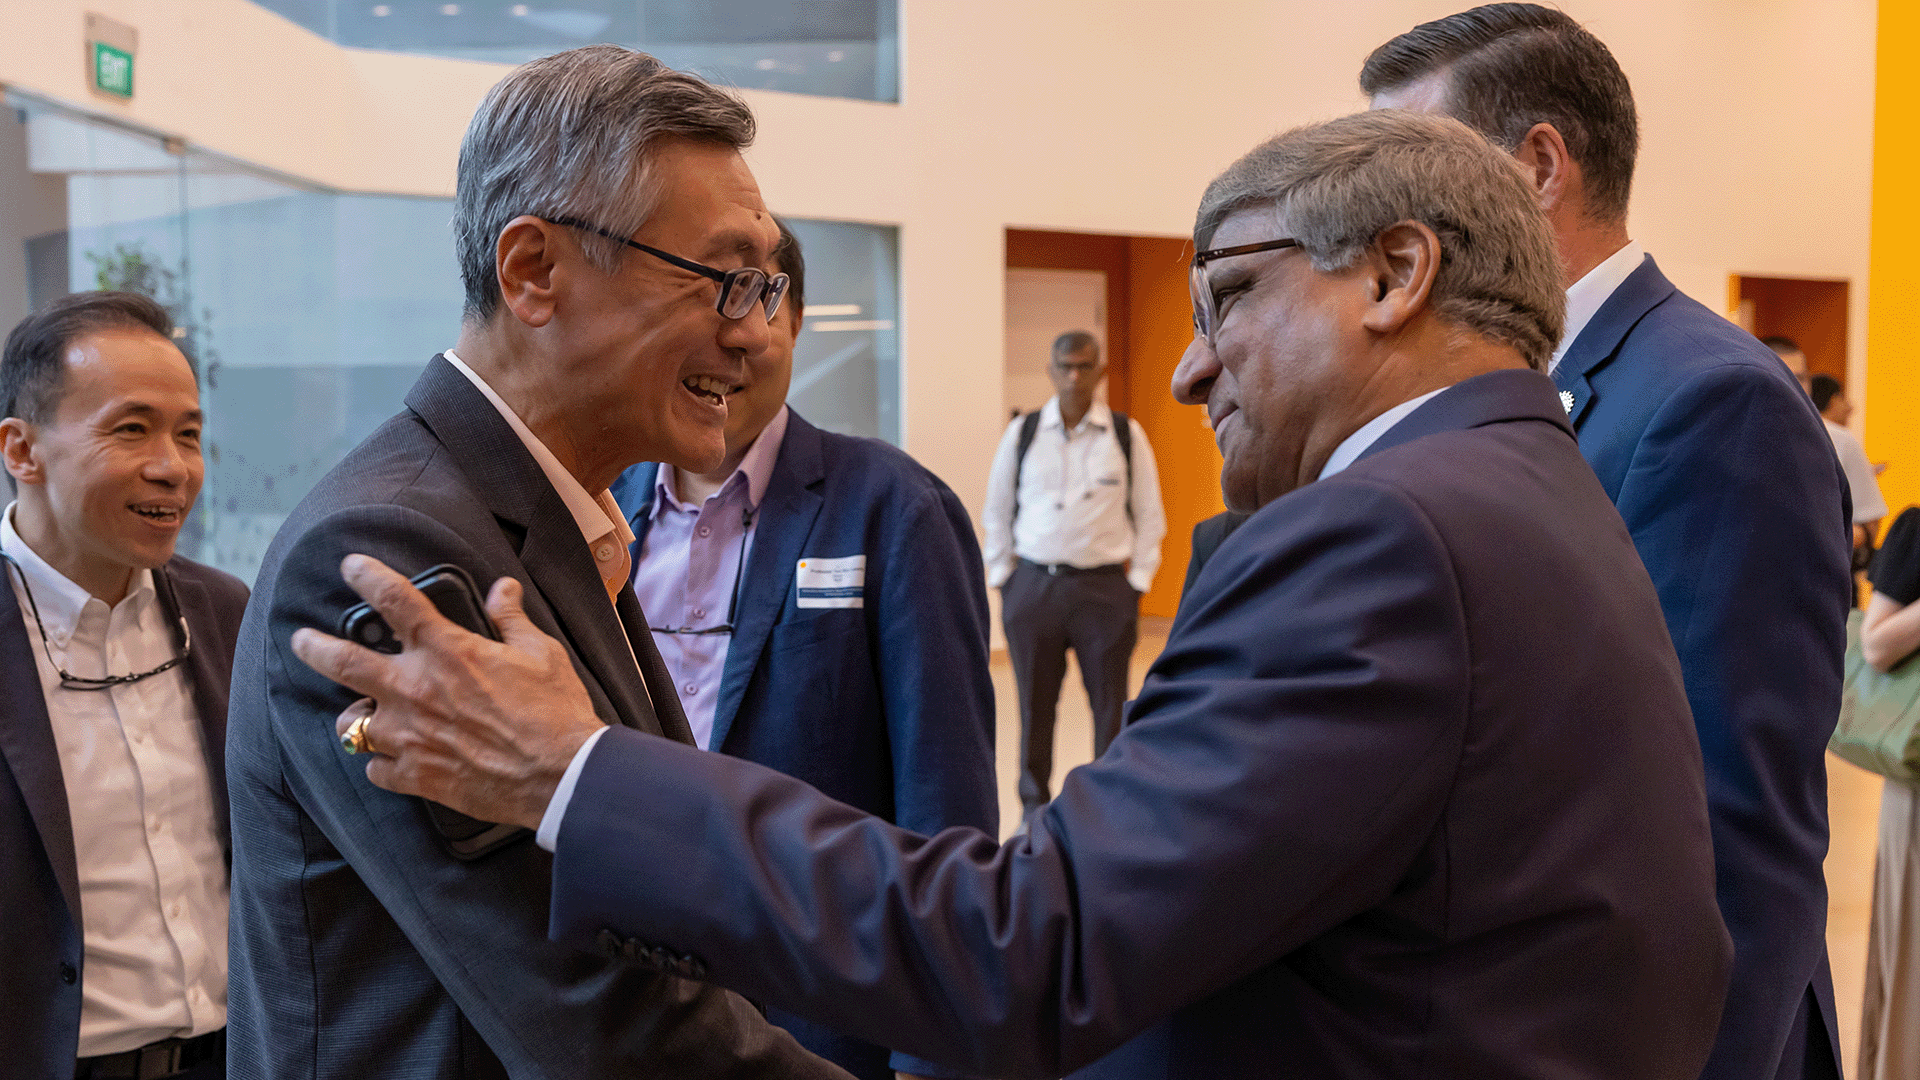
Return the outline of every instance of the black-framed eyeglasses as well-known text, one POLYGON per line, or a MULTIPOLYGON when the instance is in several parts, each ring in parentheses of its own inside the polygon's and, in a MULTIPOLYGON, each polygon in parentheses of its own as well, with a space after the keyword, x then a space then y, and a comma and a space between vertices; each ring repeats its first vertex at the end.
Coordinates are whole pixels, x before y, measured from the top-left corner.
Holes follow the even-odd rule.
POLYGON ((736 567, 736 575, 732 585, 729 606, 725 623, 721 625, 703 628, 679 627, 674 628, 649 626, 650 632, 675 635, 702 636, 730 634, 734 631, 738 605, 741 593, 747 550, 747 542, 755 511, 748 509, 742 513, 742 530, 736 567))
POLYGON ((1300 246, 1300 241, 1290 238, 1272 240, 1197 252, 1191 261, 1189 281, 1193 320, 1196 336, 1205 338, 1211 347, 1214 343, 1214 335, 1219 319, 1216 297, 1211 287, 1206 270, 1207 263, 1221 258, 1300 246))
POLYGON ((191 633, 184 616, 178 618, 183 637, 183 647, 179 655, 148 671, 124 675, 109 675, 102 678, 81 677, 70 674, 53 657, 46 631, 24 571, 10 555, 0 552, 0 557, 18 577, 41 640, 44 652, 50 664, 58 674, 61 688, 79 691, 98 691, 135 683, 171 670, 183 663, 191 654, 191 633))
POLYGON ((769 274, 756 267, 743 267, 724 271, 676 256, 575 218, 553 218, 551 223, 594 233, 651 255, 679 268, 710 278, 721 284, 714 308, 727 319, 743 319, 757 302, 764 304, 765 316, 771 322, 779 309, 790 282, 790 276, 784 273, 769 274))

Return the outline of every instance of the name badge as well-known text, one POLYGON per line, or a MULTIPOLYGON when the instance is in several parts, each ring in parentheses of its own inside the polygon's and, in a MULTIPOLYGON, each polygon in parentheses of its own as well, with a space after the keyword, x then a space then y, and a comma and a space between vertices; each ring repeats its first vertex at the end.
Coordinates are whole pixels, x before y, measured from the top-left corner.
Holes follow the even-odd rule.
POLYGON ((802 609, 817 608, 862 608, 866 558, 863 554, 838 558, 804 558, 798 561, 796 574, 797 606, 802 609))

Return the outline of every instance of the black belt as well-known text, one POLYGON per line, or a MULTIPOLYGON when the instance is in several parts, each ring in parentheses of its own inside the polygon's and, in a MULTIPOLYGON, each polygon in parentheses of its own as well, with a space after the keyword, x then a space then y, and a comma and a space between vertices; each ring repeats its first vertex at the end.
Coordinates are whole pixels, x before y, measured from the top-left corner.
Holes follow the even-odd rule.
POLYGON ((226 1030, 222 1029, 189 1039, 169 1038, 126 1052, 78 1059, 74 1080, 163 1080, 217 1058, 224 1058, 226 1030))
POLYGON ((1052 576, 1102 575, 1124 573, 1126 568, 1124 563, 1109 564, 1092 567, 1079 567, 1066 563, 1046 564, 1038 563, 1021 557, 1018 562, 1052 576))

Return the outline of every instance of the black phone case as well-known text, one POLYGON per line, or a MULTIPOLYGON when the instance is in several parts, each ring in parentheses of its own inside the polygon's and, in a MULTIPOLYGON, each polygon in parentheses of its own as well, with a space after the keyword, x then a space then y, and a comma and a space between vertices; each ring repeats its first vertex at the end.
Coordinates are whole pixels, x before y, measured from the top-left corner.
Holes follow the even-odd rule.
MULTIPOLYGON (((443 616, 464 628, 497 641, 502 639, 484 611, 484 600, 476 583, 464 569, 451 564, 439 564, 409 578, 443 616)), ((477 859, 527 834, 527 830, 513 825, 487 822, 461 814, 440 804, 422 799, 432 826, 450 855, 465 862, 477 859)), ((338 636, 390 655, 402 651, 385 619, 364 602, 347 609, 339 621, 338 636)))

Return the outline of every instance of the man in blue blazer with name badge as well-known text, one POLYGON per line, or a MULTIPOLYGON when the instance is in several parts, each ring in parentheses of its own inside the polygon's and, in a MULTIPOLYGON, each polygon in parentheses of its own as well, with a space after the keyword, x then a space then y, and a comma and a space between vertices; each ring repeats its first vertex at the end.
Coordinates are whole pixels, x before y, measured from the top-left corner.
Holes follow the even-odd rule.
POLYGON ((704 976, 770 1004, 984 1076, 1244 1080, 1694 1080, 1713 1042, 1731 949, 1717 909, 1699 749, 1654 590, 1542 372, 1561 327, 1562 298, 1550 231, 1513 164, 1457 121, 1375 111, 1288 132, 1255 149, 1209 185, 1194 231, 1195 336, 1174 379, 1178 399, 1208 406, 1228 505, 1252 514, 1201 570, 1119 736, 1007 845, 966 827, 926 837, 891 826, 769 769, 596 723, 571 678, 498 679, 550 650, 502 590, 489 605, 508 631, 504 645, 458 631, 393 572, 356 561, 349 580, 421 647, 391 658, 312 632, 294 643, 303 661, 375 699, 373 780, 521 824, 539 823, 555 852, 550 936, 604 954, 657 949, 698 957, 704 976))
POLYGON ((1735 967, 1718 1039, 1703 1076, 1715 1080, 1816 1080, 1840 1075, 1833 998, 1825 948, 1827 817, 1825 748, 1838 712, 1850 574, 1851 516, 1844 477, 1816 410, 1773 353, 1745 331, 1678 291, 1627 232, 1628 199, 1637 147, 1637 119, 1627 79, 1604 44, 1560 11, 1531 4, 1492 4, 1417 27, 1375 50, 1360 77, 1375 106, 1437 112, 1462 120, 1514 154, 1532 180, 1556 233, 1567 286, 1568 325, 1551 371, 1582 451, 1618 508, 1659 593, 1703 751, 1722 914, 1735 943, 1735 967))
MULTIPOLYGON (((775 768, 861 810, 922 834, 961 824, 997 835, 993 689, 988 669, 988 611, 974 531, 964 507, 947 486, 901 451, 881 441, 822 432, 786 406, 795 341, 803 316, 805 267, 799 242, 783 222, 774 267, 790 276, 785 305, 771 323, 769 349, 746 362, 744 380, 727 395, 726 458, 707 475, 648 462, 629 468, 611 488, 632 526, 633 588, 681 697, 697 745, 775 768)), ((894 1074, 949 1075, 935 1066, 774 1009, 768 1017, 795 1034, 801 1044, 864 1080, 892 1080, 894 1074)))

